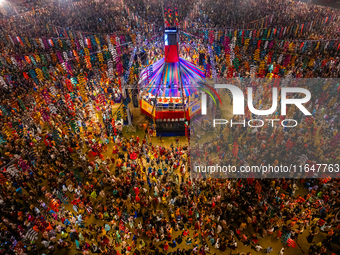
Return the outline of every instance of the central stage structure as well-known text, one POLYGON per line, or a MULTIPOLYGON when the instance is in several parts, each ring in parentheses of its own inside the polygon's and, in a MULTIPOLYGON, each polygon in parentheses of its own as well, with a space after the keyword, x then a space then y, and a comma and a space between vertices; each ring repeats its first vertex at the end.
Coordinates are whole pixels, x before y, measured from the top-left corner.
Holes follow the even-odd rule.
POLYGON ((157 135, 167 136, 184 135, 185 131, 185 121, 201 113, 200 92, 200 88, 205 82, 205 76, 204 72, 193 64, 179 57, 179 42, 178 30, 175 28, 167 28, 164 33, 164 58, 163 58, 143 69, 141 73, 139 82, 140 100, 141 112, 156 121, 156 129, 157 135))

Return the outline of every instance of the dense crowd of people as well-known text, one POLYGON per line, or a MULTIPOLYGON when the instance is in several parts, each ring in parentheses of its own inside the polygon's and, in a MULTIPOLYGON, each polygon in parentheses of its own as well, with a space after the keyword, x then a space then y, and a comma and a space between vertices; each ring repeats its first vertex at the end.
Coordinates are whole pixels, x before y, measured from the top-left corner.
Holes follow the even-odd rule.
MULTIPOLYGON (((184 1, 86 1, 64 2, 35 6, 34 11, 18 13, 1 19, 0 136, 0 204, 1 208, 0 237, 0 254, 175 254, 180 255, 235 252, 248 255, 263 251, 282 255, 299 250, 309 254, 336 254, 340 251, 339 179, 322 176, 300 175, 299 178, 267 178, 227 179, 191 174, 193 162, 201 159, 207 164, 216 159, 219 163, 237 165, 259 165, 263 163, 284 164, 309 160, 309 164, 326 163, 339 164, 340 136, 338 132, 340 107, 338 83, 333 79, 308 83, 313 99, 305 106, 314 114, 307 118, 302 117, 298 109, 289 108, 287 116, 306 123, 298 129, 271 128, 267 125, 259 129, 221 127, 220 136, 200 145, 193 140, 189 143, 163 144, 151 139, 153 125, 144 124, 142 136, 124 134, 121 127, 128 122, 127 115, 128 102, 123 95, 124 84, 136 82, 140 68, 162 57, 162 36, 165 19, 180 26, 180 55, 205 70, 207 79, 227 80, 243 89, 250 80, 255 89, 259 77, 271 81, 260 92, 266 96, 254 98, 254 105, 261 109, 270 104, 270 87, 293 82, 292 78, 338 78, 340 69, 338 32, 340 12, 329 8, 284 0, 264 1, 184 1)), ((246 119, 253 117, 247 110, 246 119)), ((303 87, 309 82, 300 80, 303 87)), ((218 114, 223 115, 223 108, 218 114)))

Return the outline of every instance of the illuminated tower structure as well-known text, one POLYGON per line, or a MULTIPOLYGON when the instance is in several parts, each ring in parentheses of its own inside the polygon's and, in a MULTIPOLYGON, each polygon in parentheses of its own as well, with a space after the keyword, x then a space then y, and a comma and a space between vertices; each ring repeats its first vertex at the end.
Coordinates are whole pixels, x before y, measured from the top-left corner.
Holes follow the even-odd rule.
POLYGON ((179 50, 179 36, 177 27, 167 27, 164 31, 164 57, 143 69, 139 78, 140 104, 142 113, 153 119, 156 123, 156 131, 163 136, 170 135, 184 135, 185 131, 184 124, 186 120, 190 120, 194 116, 200 114, 201 110, 200 97, 200 93, 199 89, 201 85, 205 83, 205 75, 203 71, 190 62, 180 57, 179 50))

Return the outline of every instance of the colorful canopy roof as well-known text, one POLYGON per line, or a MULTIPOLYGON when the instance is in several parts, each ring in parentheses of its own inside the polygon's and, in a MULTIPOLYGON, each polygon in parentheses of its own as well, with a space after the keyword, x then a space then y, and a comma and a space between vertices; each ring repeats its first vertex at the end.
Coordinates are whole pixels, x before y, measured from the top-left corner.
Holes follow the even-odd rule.
POLYGON ((148 92, 155 96, 158 95, 158 97, 182 97, 182 89, 183 87, 184 96, 188 96, 191 94, 196 92, 199 85, 198 83, 205 83, 205 75, 203 71, 191 63, 181 58, 179 62, 171 63, 164 62, 164 58, 160 60, 142 70, 139 83, 140 89, 148 92))

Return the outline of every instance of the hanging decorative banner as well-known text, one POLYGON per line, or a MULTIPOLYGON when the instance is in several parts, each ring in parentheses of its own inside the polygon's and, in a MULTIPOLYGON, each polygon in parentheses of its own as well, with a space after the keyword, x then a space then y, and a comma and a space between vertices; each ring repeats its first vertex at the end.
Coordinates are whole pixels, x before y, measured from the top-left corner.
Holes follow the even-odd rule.
POLYGON ((103 55, 100 51, 100 53, 98 53, 98 58, 101 63, 105 62, 104 61, 103 55))
POLYGON ((37 65, 35 60, 32 55, 30 56, 29 56, 32 63, 36 66, 37 65))
POLYGON ((34 81, 37 85, 38 84, 38 80, 34 71, 35 70, 29 70, 29 72, 31 76, 31 79, 32 77, 34 81))
MULTIPOLYGON (((7 139, 6 141, 0 134, 0 145, 5 144, 7 143, 7 139)), ((0 183, 1 184, 2 184, 1 180, 0 183)))
POLYGON ((27 109, 20 97, 19 95, 18 100, 18 102, 20 106, 24 111, 27 110, 27 109))
POLYGON ((71 78, 71 82, 74 88, 77 88, 77 78, 73 77, 71 78))
POLYGON ((68 62, 69 61, 68 56, 66 52, 63 52, 63 56, 65 60, 65 62, 68 62))
POLYGON ((41 48, 45 49, 45 46, 41 38, 38 39, 38 40, 41 46, 41 48))
POLYGON ((47 104, 51 104, 52 101, 47 89, 43 89, 41 92, 42 95, 45 100, 46 105, 47 104))
POLYGON ((44 76, 48 81, 50 78, 50 76, 48 72, 46 67, 44 67, 46 66, 42 67, 42 70, 44 74, 44 76))
POLYGON ((62 144, 62 139, 58 131, 56 130, 54 130, 52 134, 53 139, 55 142, 55 143, 59 145, 62 144))
POLYGON ((66 79, 65 84, 66 82, 66 86, 69 92, 73 92, 73 87, 71 81, 68 79, 66 79))
POLYGON ((25 160, 23 160, 20 156, 18 159, 18 166, 21 170, 23 172, 27 174, 27 173, 31 172, 31 168, 30 167, 25 160))
POLYGON ((50 117, 47 112, 44 108, 40 108, 40 110, 39 111, 45 123, 46 122, 50 122, 50 117))
POLYGON ((71 76, 73 76, 73 72, 71 67, 69 63, 66 63, 66 67, 68 72, 71 76))
POLYGON ((79 43, 81 47, 81 48, 85 48, 85 47, 84 43, 82 39, 79 39, 79 43))
POLYGON ((17 169, 16 165, 13 164, 7 168, 5 172, 9 174, 13 177, 18 177, 20 172, 18 168, 17 169))
POLYGON ((78 80, 80 85, 82 86, 80 87, 85 87, 86 83, 84 76, 83 72, 82 74, 81 72, 78 76, 78 80))
POLYGON ((90 57, 90 56, 85 56, 86 67, 89 69, 93 69, 92 68, 90 57))
POLYGON ((0 84, 1 84, 3 88, 7 89, 8 87, 8 86, 4 80, 4 79, 1 75, 0 77, 0 84))
POLYGON ((38 68, 36 68, 35 71, 39 80, 41 81, 44 80, 43 74, 41 70, 38 68))
POLYGON ((215 81, 213 82, 217 82, 217 75, 215 67, 214 55, 210 46, 208 46, 208 50, 210 57, 210 62, 212 70, 212 79, 215 81))
POLYGON ((73 54, 75 57, 78 63, 80 61, 79 57, 76 51, 74 50, 73 49, 73 54))
POLYGON ((71 97, 68 93, 67 95, 66 93, 65 98, 67 106, 71 112, 72 113, 74 113, 74 105, 72 101, 71 97))
POLYGON ((57 92, 55 87, 54 86, 50 86, 49 88, 51 93, 54 97, 57 97, 57 92))
POLYGON ((8 112, 4 106, 0 105, 0 108, 1 112, 7 116, 8 116, 12 115, 8 112))
POLYGON ((109 60, 108 63, 108 76, 111 80, 112 79, 114 78, 113 69, 113 64, 112 60, 109 60))
POLYGON ((17 68, 18 64, 15 58, 13 56, 11 57, 11 61, 17 68))

